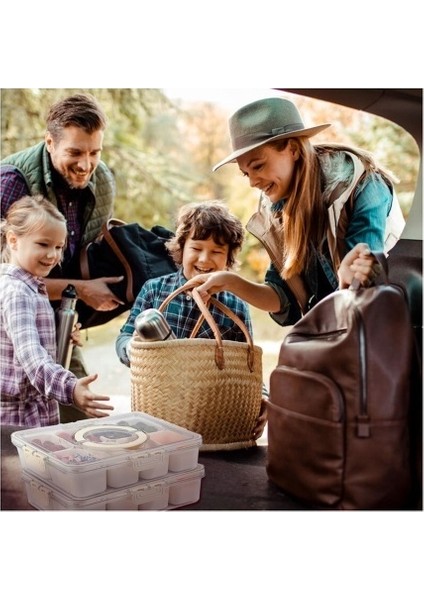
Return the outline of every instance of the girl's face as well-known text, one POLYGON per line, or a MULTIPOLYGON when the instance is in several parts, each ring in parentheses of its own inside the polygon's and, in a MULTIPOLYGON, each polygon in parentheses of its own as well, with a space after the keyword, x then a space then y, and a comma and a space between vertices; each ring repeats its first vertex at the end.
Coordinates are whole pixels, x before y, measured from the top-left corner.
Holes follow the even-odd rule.
POLYGON ((8 232, 7 239, 11 254, 10 263, 27 271, 36 277, 46 277, 55 266, 59 263, 62 258, 63 252, 65 246, 67 233, 65 223, 54 220, 48 220, 44 225, 37 230, 25 235, 18 237, 13 232, 8 232))
POLYGON ((205 240, 194 240, 190 235, 187 239, 184 246, 182 260, 183 271, 184 275, 188 280, 197 275, 209 273, 214 271, 227 270, 227 265, 229 247, 228 244, 220 245, 216 243, 212 237, 205 240))
POLYGON ((237 159, 239 167, 244 176, 248 177, 251 186, 261 190, 269 199, 273 204, 288 196, 296 161, 300 157, 296 147, 291 145, 289 141, 286 147, 282 150, 278 150, 275 146, 267 145, 254 149, 237 159))

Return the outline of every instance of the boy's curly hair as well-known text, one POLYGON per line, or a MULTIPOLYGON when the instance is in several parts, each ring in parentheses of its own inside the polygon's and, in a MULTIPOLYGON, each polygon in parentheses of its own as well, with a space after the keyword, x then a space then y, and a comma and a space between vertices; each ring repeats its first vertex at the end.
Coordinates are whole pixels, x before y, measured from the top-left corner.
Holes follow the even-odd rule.
POLYGON ((244 231, 242 223, 238 218, 231 214, 225 204, 217 199, 198 203, 191 203, 183 206, 178 213, 176 235, 167 242, 166 246, 174 261, 179 267, 182 263, 183 250, 187 239, 190 235, 195 240, 205 240, 212 237, 216 244, 228 244, 227 268, 232 268, 238 264, 236 257, 242 246, 244 238, 244 231))

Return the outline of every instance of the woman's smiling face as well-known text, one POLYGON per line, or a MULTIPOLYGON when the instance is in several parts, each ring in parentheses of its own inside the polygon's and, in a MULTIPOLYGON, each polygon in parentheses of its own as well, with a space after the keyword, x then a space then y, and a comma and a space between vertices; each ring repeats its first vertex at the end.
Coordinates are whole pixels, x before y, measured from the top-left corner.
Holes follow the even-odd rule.
POLYGON ((299 156, 297 148, 289 142, 284 149, 279 150, 273 145, 266 144, 250 151, 237 159, 239 167, 244 176, 249 178, 250 186, 259 189, 269 198, 272 203, 275 203, 286 197, 289 191, 295 166, 295 163, 299 156))

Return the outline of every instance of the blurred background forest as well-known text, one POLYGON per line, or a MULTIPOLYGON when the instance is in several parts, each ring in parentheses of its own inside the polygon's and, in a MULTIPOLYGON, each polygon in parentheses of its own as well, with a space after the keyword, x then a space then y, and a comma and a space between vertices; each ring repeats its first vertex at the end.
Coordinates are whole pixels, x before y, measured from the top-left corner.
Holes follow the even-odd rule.
MULTIPOLYGON (((43 140, 45 129, 45 119, 49 106, 55 101, 72 93, 84 91, 92 93, 101 103, 108 118, 102 158, 115 174, 117 193, 114 216, 128 222, 136 221, 149 228, 157 223, 173 229, 177 210, 183 204, 190 201, 218 198, 227 202, 230 208, 245 224, 257 205, 258 192, 249 188, 235 165, 212 173, 211 167, 230 152, 227 123, 231 111, 222 104, 210 101, 194 101, 167 97, 166 90, 156 89, 1 89, 1 158, 43 140)), ((332 141, 351 144, 362 147, 374 153, 378 160, 398 177, 397 191, 405 217, 407 217, 417 180, 419 158, 418 149, 412 137, 396 125, 383 119, 336 105, 270 89, 270 95, 280 95, 295 100, 306 124, 333 123, 332 127, 314 138, 314 142, 332 141)), ((257 280, 261 279, 268 265, 268 258, 254 237, 248 233, 240 258, 242 274, 257 280)))

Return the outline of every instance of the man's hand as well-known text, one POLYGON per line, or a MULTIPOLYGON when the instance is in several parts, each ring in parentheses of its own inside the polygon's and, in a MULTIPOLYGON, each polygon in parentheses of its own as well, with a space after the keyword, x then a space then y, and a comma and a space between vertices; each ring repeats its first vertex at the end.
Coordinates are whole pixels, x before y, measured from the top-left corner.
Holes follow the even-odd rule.
POLYGON ((123 276, 118 277, 106 277, 89 280, 84 280, 78 281, 77 290, 78 298, 96 310, 101 311, 110 311, 124 304, 111 290, 108 285, 122 281, 123 276))

